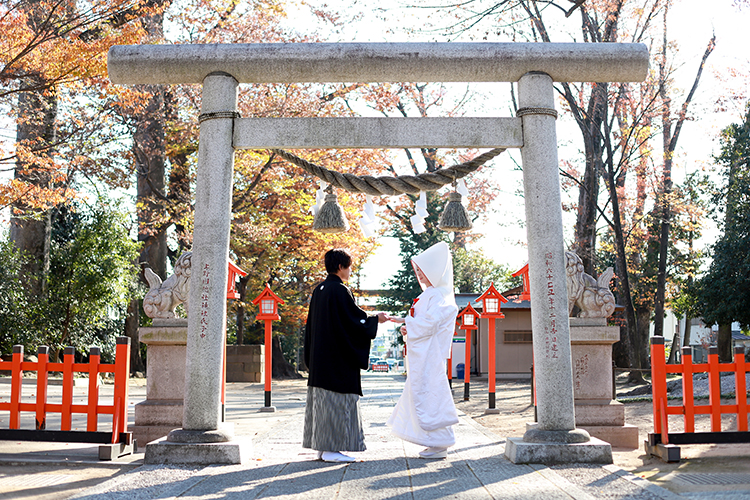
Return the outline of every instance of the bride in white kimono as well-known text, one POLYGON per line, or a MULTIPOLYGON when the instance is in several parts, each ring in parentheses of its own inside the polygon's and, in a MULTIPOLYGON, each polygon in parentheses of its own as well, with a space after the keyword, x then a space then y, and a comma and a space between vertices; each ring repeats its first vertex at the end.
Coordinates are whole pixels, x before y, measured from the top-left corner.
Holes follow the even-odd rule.
POLYGON ((452 426, 459 422, 446 374, 446 361, 449 357, 458 309, 454 299, 452 258, 447 243, 441 242, 434 245, 412 259, 412 263, 423 291, 418 297, 406 318, 389 318, 393 321, 406 323, 402 328, 406 341, 407 378, 404 390, 388 422, 394 435, 404 440, 427 447, 418 454, 423 458, 446 458, 448 448, 456 443, 452 426))

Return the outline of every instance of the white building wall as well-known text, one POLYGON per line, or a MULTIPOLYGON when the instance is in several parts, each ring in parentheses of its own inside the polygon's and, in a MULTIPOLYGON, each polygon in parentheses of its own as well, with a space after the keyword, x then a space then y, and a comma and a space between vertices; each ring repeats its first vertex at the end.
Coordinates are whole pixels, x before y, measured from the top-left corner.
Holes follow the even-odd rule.
MULTIPOLYGON (((689 345, 706 345, 711 344, 712 332, 716 332, 718 329, 717 325, 709 326, 705 325, 700 318, 693 318, 691 321, 691 327, 689 345)), ((664 332, 665 342, 669 343, 673 340, 674 334, 677 330, 682 338, 685 328, 685 318, 677 319, 671 311, 668 311, 665 316, 664 325, 664 332)), ((654 330, 653 321, 650 326, 650 335, 653 336, 654 330)), ((739 330, 739 324, 735 323, 732 326, 732 330, 739 330)), ((680 345, 684 345, 683 340, 680 345)))

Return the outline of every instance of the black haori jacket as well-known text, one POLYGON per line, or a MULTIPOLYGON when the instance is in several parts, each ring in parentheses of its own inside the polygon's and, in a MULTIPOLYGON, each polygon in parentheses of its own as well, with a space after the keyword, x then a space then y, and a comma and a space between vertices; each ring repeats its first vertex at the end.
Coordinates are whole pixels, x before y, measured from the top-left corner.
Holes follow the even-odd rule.
POLYGON ((304 348, 305 361, 309 370, 308 386, 317 387, 340 393, 362 394, 360 375, 360 369, 366 369, 369 360, 370 342, 376 337, 378 326, 378 316, 370 316, 357 306, 351 292, 337 275, 328 275, 327 279, 314 289, 311 300, 306 325, 304 348))

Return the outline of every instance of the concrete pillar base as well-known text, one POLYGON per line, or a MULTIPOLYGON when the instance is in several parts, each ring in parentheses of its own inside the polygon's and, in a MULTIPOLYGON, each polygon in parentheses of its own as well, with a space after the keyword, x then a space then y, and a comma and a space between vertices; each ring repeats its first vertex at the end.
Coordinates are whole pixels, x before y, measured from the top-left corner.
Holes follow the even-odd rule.
POLYGON ((262 412, 266 413, 264 412, 271 413, 276 412, 276 407, 274 406, 263 406, 265 407, 261 407, 259 411, 262 412))
POLYGON ((500 410, 497 408, 487 408, 486 410, 485 408, 484 414, 500 414, 500 410))
POLYGON ((589 441, 590 437, 589 433, 582 429, 578 428, 570 430, 542 430, 538 428, 538 424, 534 423, 527 423, 526 431, 523 437, 524 442, 533 443, 584 443, 589 441))
POLYGON ((147 444, 144 459, 146 465, 168 464, 199 465, 226 464, 241 464, 249 457, 251 450, 251 443, 249 439, 224 442, 208 443, 176 443, 167 441, 167 438, 162 438, 147 444))
POLYGON ((186 430, 181 428, 172 430, 167 434, 167 441, 171 443, 219 443, 232 441, 234 437, 233 425, 224 424, 221 429, 211 430, 186 430))
POLYGON ((118 443, 107 444, 99 446, 99 460, 114 460, 124 455, 131 455, 137 450, 137 442, 134 440, 132 444, 118 443))
POLYGON ((592 438, 586 443, 525 443, 522 438, 507 438, 504 455, 507 459, 516 464, 550 464, 573 463, 586 463, 609 464, 613 463, 611 445, 596 438, 592 438))

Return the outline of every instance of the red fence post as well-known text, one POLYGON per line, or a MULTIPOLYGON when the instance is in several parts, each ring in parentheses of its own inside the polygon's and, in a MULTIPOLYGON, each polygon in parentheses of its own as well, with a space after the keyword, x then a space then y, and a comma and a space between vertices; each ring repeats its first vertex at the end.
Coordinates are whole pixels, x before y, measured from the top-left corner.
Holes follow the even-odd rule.
POLYGON ((121 336, 116 339, 115 379, 114 392, 115 413, 113 413, 113 433, 116 432, 119 440, 119 434, 127 431, 127 426, 129 402, 129 391, 128 382, 130 366, 130 337, 121 336), (116 419, 114 415, 119 412, 116 419))
POLYGON ((747 406, 746 373, 744 351, 744 347, 738 345, 735 349, 735 388, 736 402, 738 409, 737 415, 738 427, 738 431, 748 431, 747 406))
POLYGON ((20 429, 20 401, 23 376, 23 372, 21 366, 23 359, 24 347, 21 345, 14 345, 13 349, 11 379, 11 394, 10 417, 10 429, 20 429))
POLYGON ((662 422, 667 422, 668 420, 665 406, 667 401, 666 386, 666 366, 664 342, 664 337, 653 337, 651 340, 652 388, 654 428, 655 434, 666 434, 667 430, 662 428, 662 422))
POLYGON ((68 346, 64 348, 63 371, 63 388, 61 414, 61 430, 66 431, 70 431, 72 426, 72 406, 74 382, 74 376, 73 367, 75 355, 75 351, 74 347, 68 346))
POLYGON ((447 361, 447 376, 449 383, 449 385, 452 389, 452 350, 453 348, 452 343, 452 339, 451 342, 451 348, 449 353, 449 357, 447 361))
POLYGON ((682 403, 685 409, 684 420, 684 431, 691 433, 695 431, 694 393, 693 392, 693 375, 692 348, 688 346, 682 347, 682 369, 683 377, 682 382, 683 390, 682 403))
POLYGON ((718 354, 718 347, 712 346, 709 349, 708 361, 709 369, 709 404, 711 408, 711 432, 721 432, 721 397, 720 376, 718 354))
POLYGON ((96 432, 98 425, 98 412, 99 386, 99 376, 98 378, 100 359, 100 347, 91 347, 88 366, 89 380, 87 410, 87 432, 96 432))
POLYGON ((36 419, 35 426, 37 430, 44 430, 46 427, 46 411, 47 389, 48 376, 47 367, 49 352, 49 346, 39 346, 37 353, 37 371, 36 404, 36 419))

